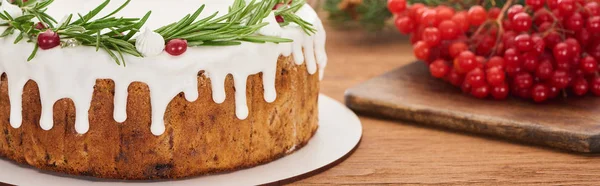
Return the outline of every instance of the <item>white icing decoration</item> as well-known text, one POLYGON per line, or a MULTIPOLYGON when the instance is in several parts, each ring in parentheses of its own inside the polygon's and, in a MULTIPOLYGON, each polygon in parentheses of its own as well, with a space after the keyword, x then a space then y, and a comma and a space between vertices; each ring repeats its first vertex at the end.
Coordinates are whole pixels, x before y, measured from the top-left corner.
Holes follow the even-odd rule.
POLYGON ((259 29, 258 32, 259 34, 267 36, 281 36, 282 30, 282 29, 279 24, 276 20, 273 11, 271 11, 269 15, 261 21, 265 23, 269 23, 269 24, 259 29))
MULTIPOLYGON (((306 35, 302 29, 292 24, 281 29, 281 37, 293 39, 295 42, 278 44, 270 43, 261 44, 253 43, 244 43, 238 46, 216 47, 193 47, 188 49, 186 55, 176 57, 163 53, 150 58, 142 58, 126 55, 127 67, 118 66, 109 55, 103 52, 96 52, 94 47, 83 47, 63 48, 59 50, 40 50, 32 61, 25 62, 34 46, 30 43, 24 42, 13 44, 15 35, 0 40, 0 73, 6 73, 8 78, 9 96, 11 108, 10 113, 10 122, 13 127, 20 127, 22 120, 22 94, 25 83, 30 79, 38 84, 42 109, 40 127, 49 131, 53 126, 53 104, 63 98, 71 98, 76 108, 76 117, 75 128, 78 133, 84 134, 90 129, 88 116, 94 88, 97 79, 112 79, 115 83, 114 108, 114 118, 118 123, 127 120, 127 97, 129 85, 133 82, 142 82, 148 85, 150 91, 152 122, 150 130, 154 135, 161 135, 165 132, 164 117, 166 108, 172 99, 183 91, 188 101, 194 101, 200 96, 212 96, 215 103, 222 103, 227 99, 234 99, 236 116, 240 119, 245 119, 249 114, 246 97, 246 83, 248 76, 263 73, 264 97, 265 101, 272 102, 276 99, 275 81, 278 57, 292 55, 298 65, 306 62, 309 74, 314 74, 319 68, 321 73, 327 62, 325 50, 325 33, 322 24, 310 6, 304 5, 297 14, 301 17, 314 18, 312 23, 318 31, 312 36, 306 35), (198 95, 197 73, 205 70, 205 75, 211 79, 212 95, 198 95), (225 79, 230 73, 234 77, 235 96, 226 98, 224 85, 225 79)), ((221 16, 226 13, 233 0, 181 0, 177 3, 161 0, 132 1, 117 17, 139 17, 149 10, 154 11, 146 26, 155 28, 177 21, 186 14, 193 11, 202 4, 206 4, 206 8, 200 18, 210 15, 217 10, 221 16)), ((62 0, 53 2, 47 11, 52 15, 61 15, 79 11, 86 13, 104 0, 62 0)), ((105 10, 113 10, 125 0, 113 0, 105 10)), ((266 20, 274 20, 271 14, 266 20)), ((0 32, 4 31, 5 27, 0 28, 0 32)))
POLYGON ((151 28, 146 27, 146 28, 136 39, 136 49, 145 57, 150 57, 158 55, 164 51, 165 47, 165 41, 163 37, 159 34, 150 29, 151 28))
POLYGON ((2 6, 1 4, 0 9, 2 12, 6 11, 11 17, 16 18, 22 16, 23 14, 22 9, 17 6, 13 4, 12 4, 6 0, 2 0, 2 6))

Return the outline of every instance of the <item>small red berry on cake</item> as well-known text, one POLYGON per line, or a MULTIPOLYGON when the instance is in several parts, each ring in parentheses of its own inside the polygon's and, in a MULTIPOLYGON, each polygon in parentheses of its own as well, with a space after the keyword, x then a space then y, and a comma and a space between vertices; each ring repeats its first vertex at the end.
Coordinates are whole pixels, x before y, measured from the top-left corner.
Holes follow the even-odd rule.
POLYGON ((168 42, 165 49, 167 53, 171 54, 169 55, 177 56, 181 55, 187 51, 188 45, 187 41, 182 39, 173 39, 168 42))
MULTIPOLYGON (((272 10, 277 10, 283 7, 289 7, 289 4, 279 3, 275 5, 272 10)), ((275 18, 278 23, 282 23, 285 22, 284 17, 280 15, 276 15, 275 18)), ((291 0, 290 3, 291 5, 291 0)))
POLYGON ((41 49, 46 50, 51 49, 55 47, 60 45, 60 39, 59 35, 51 30, 48 30, 39 34, 37 39, 38 43, 38 45, 41 49))
POLYGON ((40 22, 39 22, 35 24, 35 29, 39 30, 43 30, 47 28, 47 27, 44 23, 40 22))

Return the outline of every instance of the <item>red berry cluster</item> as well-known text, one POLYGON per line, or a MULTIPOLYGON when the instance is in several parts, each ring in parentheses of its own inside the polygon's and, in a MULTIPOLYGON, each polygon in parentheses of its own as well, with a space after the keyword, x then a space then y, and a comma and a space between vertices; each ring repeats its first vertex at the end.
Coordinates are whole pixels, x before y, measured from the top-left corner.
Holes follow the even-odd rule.
POLYGON ((406 0, 388 0, 388 9, 396 15, 395 24, 401 33, 410 34, 415 56, 428 64, 432 76, 443 79, 456 86, 461 87, 464 92, 478 98, 506 99, 509 95, 541 102, 557 97, 561 94, 581 96, 590 93, 600 97, 600 80, 598 60, 600 60, 600 3, 593 0, 525 0, 525 5, 513 4, 513 0, 508 0, 502 9, 495 7, 487 10, 480 5, 472 6, 466 11, 458 11, 446 6, 428 7, 419 3, 408 5, 406 0))

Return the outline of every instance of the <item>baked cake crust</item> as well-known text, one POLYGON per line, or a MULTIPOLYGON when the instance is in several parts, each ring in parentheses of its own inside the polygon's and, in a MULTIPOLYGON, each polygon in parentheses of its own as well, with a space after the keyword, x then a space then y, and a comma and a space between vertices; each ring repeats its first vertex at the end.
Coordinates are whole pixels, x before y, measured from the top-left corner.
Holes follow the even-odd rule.
POLYGON ((7 76, 3 74, 0 87, 0 155, 17 162, 43 169, 75 175, 79 175, 119 179, 160 179, 177 178, 236 170, 261 164, 272 161, 296 150, 307 143, 317 129, 319 78, 318 74, 308 75, 306 64, 296 65, 292 56, 278 58, 276 80, 277 100, 272 103, 265 103, 263 86, 261 74, 249 76, 247 82, 247 103, 251 114, 243 121, 235 116, 234 89, 232 76, 228 75, 225 85, 227 93, 225 103, 217 104, 213 101, 210 80, 200 72, 198 78, 198 89, 200 97, 195 102, 188 102, 180 92, 170 103, 164 117, 166 128, 164 135, 156 136, 150 132, 151 118, 150 92, 147 85, 139 82, 132 83, 128 88, 127 119, 124 123, 117 123, 113 118, 114 81, 110 80, 97 80, 89 113, 90 130, 85 134, 78 134, 75 130, 75 107, 70 99, 63 99, 55 103, 53 116, 54 128, 48 131, 42 130, 39 124, 41 109, 39 91, 35 81, 30 81, 25 85, 23 95, 23 122, 21 127, 16 129, 9 124, 10 106, 7 76))

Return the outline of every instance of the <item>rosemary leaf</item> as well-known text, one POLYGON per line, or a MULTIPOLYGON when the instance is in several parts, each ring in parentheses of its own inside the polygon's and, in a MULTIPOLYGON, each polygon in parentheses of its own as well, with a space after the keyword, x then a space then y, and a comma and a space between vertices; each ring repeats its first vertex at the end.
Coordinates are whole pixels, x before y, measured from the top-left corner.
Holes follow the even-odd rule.
POLYGON ((0 13, 0 18, 4 20, 9 20, 8 17, 5 16, 4 13, 0 13))
POLYGON ((196 41, 192 42, 188 42, 188 46, 200 46, 205 42, 201 41, 196 41))
POLYGON ((118 53, 121 60, 123 64, 123 66, 126 66, 126 64, 123 54, 121 50, 118 46, 115 45, 117 44, 111 43, 111 45, 112 45, 115 50, 116 48, 117 53, 118 53))
POLYGON ((238 12, 244 10, 242 9, 239 9, 231 11, 229 13, 223 16, 216 19, 212 20, 207 23, 211 24, 214 23, 218 23, 229 18, 230 17, 234 15, 238 12))
MULTIPOLYGON (((248 21, 247 25, 252 25, 257 23, 261 20, 265 18, 261 16, 255 16, 251 17, 248 21)), ((268 2, 275 2, 273 1, 263 1, 260 5, 259 9, 264 9, 268 7, 269 6, 268 2)), ((271 12, 269 11, 264 11, 267 12, 271 12)))
POLYGON ((47 1, 43 1, 39 2, 38 0, 39 4, 37 4, 36 9, 43 9, 50 5, 50 4, 54 2, 54 0, 45 0, 47 1))
POLYGON ((126 41, 124 41, 119 39, 109 38, 111 37, 105 39, 105 40, 118 45, 124 48, 134 48, 136 47, 132 44, 126 41))
POLYGON ((90 20, 94 17, 106 7, 110 1, 111 0, 105 0, 104 2, 94 9, 87 14, 82 17, 83 18, 78 20, 74 22, 72 23, 74 24, 78 24, 85 23, 90 20))
POLYGON ((184 27, 189 25, 196 20, 203 10, 204 10, 205 6, 206 5, 202 5, 201 7, 197 9, 195 13, 193 14, 192 15, 184 24, 176 28, 176 30, 178 30, 184 27))
POLYGON ((190 17, 192 15, 188 14, 176 24, 168 28, 161 33, 158 33, 161 35, 166 38, 167 38, 176 31, 176 29, 180 27, 186 23, 190 17))
POLYGON ((24 37, 24 35, 21 31, 17 36, 14 42, 14 44, 16 44, 21 41, 24 37))
POLYGON ((118 8, 109 14, 99 19, 105 19, 110 17, 121 11, 123 9, 132 1, 130 0, 128 0, 124 3, 118 8))
POLYGON ((177 23, 171 23, 171 24, 164 26, 156 30, 155 31, 155 32, 160 33, 167 29, 168 28, 176 24, 177 23))
MULTIPOLYGON (((174 33, 170 38, 173 38, 179 36, 183 33, 185 33, 191 31, 197 27, 201 27, 206 24, 207 24, 207 22, 218 15, 218 12, 216 12, 211 15, 201 20, 200 20, 193 24, 191 24, 188 26, 174 33)), ((219 26, 218 28, 220 28, 219 26)))
MULTIPOLYGON (((225 26, 228 23, 215 23, 213 24, 204 26, 203 29, 204 30, 215 30, 225 26)), ((245 26, 238 24, 240 23, 235 23, 228 28, 233 29, 240 29, 245 27, 245 26)))
POLYGON ((284 38, 269 36, 246 36, 241 39, 247 41, 252 41, 252 42, 256 41, 271 42, 276 43, 293 42, 293 40, 284 38))
POLYGON ((217 33, 216 31, 212 30, 209 30, 205 31, 201 31, 195 32, 185 35, 179 37, 179 38, 189 40, 191 38, 201 36, 217 33))
POLYGON ((5 37, 9 35, 12 35, 14 32, 15 28, 13 27, 8 27, 1 35, 0 33, 0 37, 5 37))
POLYGON ((123 36, 123 40, 128 40, 132 38, 146 22, 149 18, 152 12, 153 11, 150 11, 146 13, 146 14, 141 20, 136 23, 134 27, 137 30, 131 30, 124 38, 123 36))
MULTIPOLYGON (((118 35, 122 35, 123 32, 127 31, 131 31, 138 32, 139 30, 135 28, 136 26, 134 23, 133 25, 129 25, 123 26, 120 28, 114 29, 110 29, 112 30, 112 34, 118 35)), ((111 33, 105 33, 107 34, 103 34, 106 35, 111 35, 111 33)))
POLYGON ((137 50, 133 49, 123 48, 121 50, 126 53, 136 57, 143 57, 142 54, 140 54, 137 50))
POLYGON ((97 31, 96 42, 96 51, 99 51, 100 45, 101 31, 99 30, 97 31))
POLYGON ((41 15, 51 21, 46 23, 58 23, 54 18, 50 16, 46 13, 44 12, 40 12, 41 15))
POLYGON ((114 54, 114 52, 103 44, 101 44, 101 48, 102 48, 108 53, 111 58, 113 58, 117 64, 117 65, 121 65, 121 62, 120 62, 118 57, 114 54))
POLYGON ((39 45, 36 43, 32 52, 28 58, 27 61, 31 61, 36 55, 39 48, 39 45))
POLYGON ((70 23, 73 16, 73 14, 69 14, 69 15, 65 20, 57 29, 58 30, 60 30, 66 28, 70 23))
POLYGON ((23 0, 14 0, 14 2, 17 6, 22 7, 23 5, 23 0))
POLYGON ((14 19, 14 21, 19 22, 27 21, 30 20, 36 16, 34 15, 24 15, 19 17, 18 17, 14 19))
POLYGON ((14 21, 13 17, 6 11, 3 11, 4 15, 6 16, 9 21, 14 21))
POLYGON ((226 46, 241 45, 242 43, 238 41, 207 41, 200 45, 201 46, 226 46))
POLYGON ((76 25, 72 25, 68 27, 63 30, 70 32, 75 32, 82 33, 86 31, 86 28, 81 26, 76 25))
POLYGON ((188 39, 188 40, 193 41, 219 41, 234 40, 239 38, 241 37, 237 34, 212 34, 214 35, 209 35, 193 37, 188 39))
POLYGON ((122 25, 124 24, 117 21, 115 21, 113 22, 100 23, 96 24, 90 25, 85 28, 88 30, 100 30, 115 27, 122 25))
POLYGON ((240 39, 240 41, 250 42, 254 43, 258 43, 262 44, 266 43, 266 41, 260 40, 256 40, 244 38, 240 39))
POLYGON ((36 1, 32 1, 34 0, 30 1, 24 2, 23 3, 22 7, 30 6, 31 4, 36 3, 38 2, 36 1))

